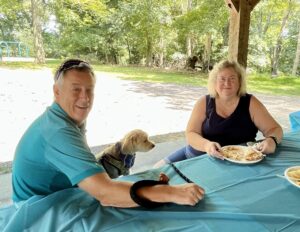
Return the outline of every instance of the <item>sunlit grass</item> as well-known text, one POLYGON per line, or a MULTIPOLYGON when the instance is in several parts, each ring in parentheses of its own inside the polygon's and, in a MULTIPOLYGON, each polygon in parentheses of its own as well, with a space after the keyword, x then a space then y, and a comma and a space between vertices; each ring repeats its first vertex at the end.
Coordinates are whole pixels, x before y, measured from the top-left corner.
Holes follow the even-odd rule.
POLYGON ((4 68, 17 69, 22 69, 20 68, 29 69, 33 69, 50 68, 55 68, 59 65, 61 61, 59 60, 48 60, 47 59, 46 64, 37 64, 33 62, 19 62, 13 61, 15 62, 8 61, 10 62, 0 61, 0 67, 4 68))
POLYGON ((248 90, 251 91, 276 95, 291 95, 300 96, 300 77, 284 76, 279 76, 275 78, 270 78, 272 77, 268 74, 253 74, 249 76, 247 80, 248 90))
POLYGON ((207 79, 207 74, 203 74, 192 72, 188 72, 169 70, 150 68, 135 66, 118 66, 98 65, 93 66, 97 71, 108 72, 117 74, 120 78, 134 80, 153 82, 168 83, 173 83, 189 85, 201 86, 206 85, 207 79))
MULTIPOLYGON (((120 78, 134 80, 165 83, 174 83, 183 85, 202 86, 206 86, 207 82, 208 74, 198 72, 174 71, 158 69, 153 69, 142 67, 126 67, 103 65, 96 65, 95 68, 99 71, 118 73, 120 78)), ((280 76, 273 78, 268 74, 252 74, 247 77, 247 86, 248 92, 255 92, 268 94, 275 95, 289 95, 300 96, 300 77, 284 76, 280 76)))
MULTIPOLYGON (((156 68, 150 68, 138 66, 128 66, 106 65, 92 64, 95 70, 95 71, 113 73, 118 77, 124 79, 140 81, 163 83, 173 83, 181 85, 202 86, 206 86, 207 82, 208 74, 199 72, 192 72, 160 69, 156 68)), ((247 86, 248 92, 255 92, 276 95, 287 95, 300 96, 300 77, 295 77, 282 75, 275 78, 271 78, 270 74, 252 74, 247 77, 247 86)), ((46 64, 42 65, 35 64, 31 62, 0 62, 0 67, 10 68, 14 69, 21 68, 31 69, 48 68, 55 70, 63 60, 47 60, 46 64)))

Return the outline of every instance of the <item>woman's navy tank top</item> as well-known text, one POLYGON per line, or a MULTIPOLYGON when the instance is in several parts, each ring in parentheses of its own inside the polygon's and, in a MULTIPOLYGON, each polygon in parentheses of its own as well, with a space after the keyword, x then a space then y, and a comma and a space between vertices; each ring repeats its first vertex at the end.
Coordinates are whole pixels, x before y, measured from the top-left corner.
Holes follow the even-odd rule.
POLYGON ((212 141, 218 142, 221 146, 230 145, 240 144, 245 143, 249 141, 255 141, 256 135, 258 131, 257 127, 255 125, 251 119, 249 108, 251 96, 249 93, 244 96, 240 97, 238 105, 233 113, 229 117, 225 118, 221 117, 216 113, 216 109, 215 98, 211 98, 208 94, 206 97, 206 118, 203 123, 202 128, 202 133, 203 137, 212 141))

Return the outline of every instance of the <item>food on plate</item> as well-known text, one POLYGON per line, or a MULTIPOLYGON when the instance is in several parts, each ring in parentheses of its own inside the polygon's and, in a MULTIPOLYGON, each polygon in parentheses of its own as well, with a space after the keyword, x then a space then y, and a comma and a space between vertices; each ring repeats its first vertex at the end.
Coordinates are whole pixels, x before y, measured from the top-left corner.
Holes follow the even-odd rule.
POLYGON ((246 160, 251 161, 258 160, 262 159, 262 154, 259 152, 252 150, 248 153, 250 154, 246 154, 245 157, 246 160))
POLYGON ((292 181, 296 183, 299 187, 300 185, 300 168, 298 169, 293 169, 287 172, 288 177, 290 177, 292 181))
POLYGON ((300 166, 294 166, 287 168, 284 172, 284 176, 290 183, 299 188, 300 188, 300 166))
POLYGON ((221 152, 224 156, 225 157, 229 159, 239 161, 243 161, 247 162, 260 160, 263 158, 263 154, 261 152, 257 151, 250 147, 240 146, 226 146, 221 149, 221 152))
POLYGON ((242 160, 244 155, 244 154, 243 150, 239 147, 235 146, 229 146, 225 147, 221 149, 221 153, 227 158, 237 160, 242 160))
POLYGON ((295 169, 297 170, 293 169, 288 172, 288 176, 293 178, 300 179, 300 167, 299 169, 295 169))

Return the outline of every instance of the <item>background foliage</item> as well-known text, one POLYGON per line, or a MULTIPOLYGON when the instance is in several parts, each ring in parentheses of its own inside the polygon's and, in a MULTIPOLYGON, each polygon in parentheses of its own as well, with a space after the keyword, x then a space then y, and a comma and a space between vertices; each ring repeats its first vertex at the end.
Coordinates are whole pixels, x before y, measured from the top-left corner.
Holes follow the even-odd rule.
MULTIPOLYGON (((42 5, 43 13, 41 18, 43 45, 47 58, 55 58, 78 57, 102 64, 141 65, 152 67, 159 67, 180 69, 184 68, 189 57, 198 57, 197 67, 203 71, 207 71, 208 67, 223 58, 227 58, 228 44, 229 11, 224 1, 218 0, 45 0, 38 3, 42 5)), ((254 72, 274 73, 274 64, 277 64, 276 71, 280 74, 291 74, 295 60, 300 27, 300 0, 261 0, 252 13, 250 29, 248 60, 248 69, 254 72)), ((31 56, 35 56, 32 29, 31 0, 0 0, 0 41, 18 41, 26 43, 30 47, 31 56)), ((299 65, 295 75, 300 76, 299 65)), ((6 50, 2 48, 2 54, 6 50)))

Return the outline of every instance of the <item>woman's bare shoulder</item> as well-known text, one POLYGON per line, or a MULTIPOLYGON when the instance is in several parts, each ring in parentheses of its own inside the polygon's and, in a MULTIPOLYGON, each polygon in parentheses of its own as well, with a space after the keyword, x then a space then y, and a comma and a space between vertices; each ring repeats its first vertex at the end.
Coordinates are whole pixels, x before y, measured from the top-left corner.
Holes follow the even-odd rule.
POLYGON ((250 108, 251 106, 251 105, 255 107, 263 106, 263 104, 256 96, 252 95, 251 94, 250 103, 250 108))

